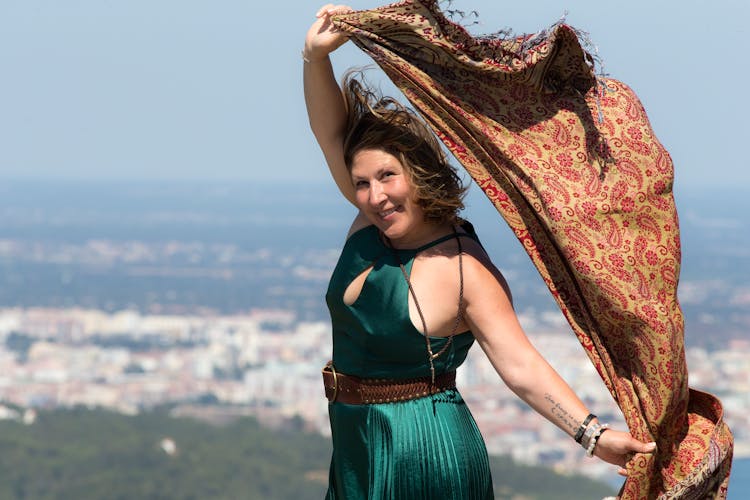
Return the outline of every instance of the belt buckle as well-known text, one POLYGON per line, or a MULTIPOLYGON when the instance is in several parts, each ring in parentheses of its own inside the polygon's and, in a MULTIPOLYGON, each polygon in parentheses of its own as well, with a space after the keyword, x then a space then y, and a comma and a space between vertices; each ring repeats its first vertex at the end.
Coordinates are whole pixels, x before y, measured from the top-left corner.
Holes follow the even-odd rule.
POLYGON ((329 398, 329 402, 335 402, 337 397, 339 388, 338 387, 338 378, 337 373, 333 364, 332 359, 326 364, 324 369, 328 369, 332 373, 333 379, 333 394, 331 398, 329 398))

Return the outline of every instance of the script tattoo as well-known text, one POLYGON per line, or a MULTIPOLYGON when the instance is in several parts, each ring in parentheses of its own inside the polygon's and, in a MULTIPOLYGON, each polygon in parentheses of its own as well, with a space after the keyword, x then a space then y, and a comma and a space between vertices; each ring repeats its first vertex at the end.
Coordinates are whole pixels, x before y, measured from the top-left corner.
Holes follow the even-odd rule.
POLYGON ((579 425, 575 421, 569 413, 561 406, 559 402, 556 402, 553 398, 549 393, 545 393, 545 398, 551 405, 551 413, 562 423, 574 433, 577 429, 579 425))

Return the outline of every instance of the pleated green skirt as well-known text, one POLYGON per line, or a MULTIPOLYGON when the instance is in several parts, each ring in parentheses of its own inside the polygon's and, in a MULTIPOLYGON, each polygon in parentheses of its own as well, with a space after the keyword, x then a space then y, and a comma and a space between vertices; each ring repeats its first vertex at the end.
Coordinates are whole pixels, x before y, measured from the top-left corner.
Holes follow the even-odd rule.
POLYGON ((367 405, 329 404, 329 412, 333 441, 333 450, 327 499, 381 499, 406 500, 425 499, 436 500, 447 499, 460 500, 493 498, 492 483, 486 447, 470 411, 456 389, 405 402, 367 405))

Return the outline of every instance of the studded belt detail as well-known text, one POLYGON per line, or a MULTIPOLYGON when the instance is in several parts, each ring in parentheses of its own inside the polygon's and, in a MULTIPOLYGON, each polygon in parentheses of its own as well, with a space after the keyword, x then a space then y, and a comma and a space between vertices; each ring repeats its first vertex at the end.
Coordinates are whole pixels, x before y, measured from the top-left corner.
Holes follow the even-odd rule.
POLYGON ((455 371, 444 373, 436 376, 434 386, 431 382, 430 377, 425 377, 405 379, 382 379, 362 378, 337 372, 330 360, 322 370, 326 398, 331 402, 339 402, 349 404, 367 404, 399 402, 418 398, 455 388, 455 371))

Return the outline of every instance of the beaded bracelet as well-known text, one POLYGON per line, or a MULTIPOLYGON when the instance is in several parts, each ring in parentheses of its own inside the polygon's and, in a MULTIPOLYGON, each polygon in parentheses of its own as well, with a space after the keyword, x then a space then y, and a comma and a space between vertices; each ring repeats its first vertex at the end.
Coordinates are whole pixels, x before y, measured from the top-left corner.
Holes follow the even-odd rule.
POLYGON ((589 414, 584 420, 579 427, 576 433, 574 438, 575 442, 581 444, 581 440, 588 425, 594 418, 598 418, 593 414, 589 414))
POLYGON ((598 427, 592 436, 589 443, 586 453, 588 457, 592 457, 597 443, 602 434, 610 427, 606 424, 602 424, 602 425, 598 427))
POLYGON ((588 426, 581 440, 580 444, 584 449, 588 449, 592 439, 593 435, 598 431, 601 426, 598 422, 589 426, 588 426))

